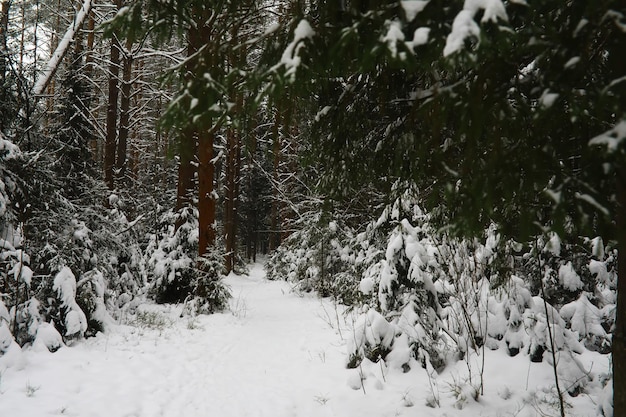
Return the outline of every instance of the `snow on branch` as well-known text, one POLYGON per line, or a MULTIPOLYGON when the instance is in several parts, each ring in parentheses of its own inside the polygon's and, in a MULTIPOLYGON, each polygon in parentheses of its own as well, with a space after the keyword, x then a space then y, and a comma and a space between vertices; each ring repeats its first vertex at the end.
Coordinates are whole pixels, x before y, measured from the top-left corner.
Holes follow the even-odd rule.
POLYGON ((443 54, 446 57, 462 49, 466 38, 473 37, 479 38, 480 34, 480 28, 474 19, 476 15, 480 10, 484 11, 481 23, 491 21, 495 23, 499 20, 508 21, 508 17, 504 5, 501 0, 466 0, 463 9, 457 15, 454 20, 451 32, 447 38, 443 54))
POLYGON ((626 138, 626 120, 622 120, 613 127, 613 128, 593 138, 589 142, 589 146, 606 146, 608 152, 612 153, 618 150, 622 141, 626 138))
POLYGON ((294 40, 287 46, 282 55, 280 63, 284 65, 287 70, 286 75, 291 77, 292 81, 295 77, 295 73, 301 62, 301 58, 299 55, 299 51, 304 45, 303 40, 312 38, 315 34, 315 32, 310 25, 308 21, 302 19, 298 24, 294 32, 294 40))
POLYGON ((37 80, 33 88, 32 92, 34 96, 40 96, 45 89, 54 75, 66 53, 72 40, 74 39, 77 32, 87 17, 92 6, 92 0, 84 0, 82 7, 77 13, 73 21, 68 28, 59 44, 47 63, 42 73, 37 80))

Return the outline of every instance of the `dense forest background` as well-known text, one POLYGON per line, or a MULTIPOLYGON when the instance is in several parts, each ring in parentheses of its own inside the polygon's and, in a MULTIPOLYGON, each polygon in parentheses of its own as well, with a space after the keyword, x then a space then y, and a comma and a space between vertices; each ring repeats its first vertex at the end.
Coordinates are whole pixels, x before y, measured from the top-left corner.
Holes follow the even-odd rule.
MULTIPOLYGON (((401 349, 434 371, 487 347, 541 361, 560 351, 596 350, 613 356, 616 415, 626 408, 624 325, 617 276, 626 272, 616 253, 626 244, 625 89, 625 8, 617 1, 349 1, 147 0, 127 1, 2 1, 0 20, 0 354, 14 341, 23 347, 34 343, 40 330, 57 331, 64 343, 94 334, 147 298, 163 303, 184 303, 190 315, 223 310, 230 295, 220 278, 265 254, 270 278, 291 280, 300 291, 315 291, 363 312, 361 327, 372 329, 374 337, 355 339, 349 365, 357 367, 361 360, 396 360, 401 349), (388 335, 382 322, 398 324, 401 334, 388 335)), ((562 375, 568 382, 559 388, 559 395, 584 393, 585 375, 562 375)))

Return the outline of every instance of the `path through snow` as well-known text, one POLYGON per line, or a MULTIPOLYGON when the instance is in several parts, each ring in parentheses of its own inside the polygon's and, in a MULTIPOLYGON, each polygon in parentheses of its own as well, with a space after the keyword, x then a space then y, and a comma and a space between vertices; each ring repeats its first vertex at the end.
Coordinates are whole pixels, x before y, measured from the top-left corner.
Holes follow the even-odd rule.
POLYGON ((135 326, 121 326, 70 348, 63 348, 56 353, 25 351, 19 366, 7 369, 0 380, 0 416, 41 416, 64 415, 85 417, 204 416, 286 416, 327 415, 318 412, 339 371, 343 370, 343 349, 340 339, 319 314, 324 314, 321 301, 312 297, 300 297, 290 293, 289 285, 283 282, 267 282, 262 279, 263 274, 261 265, 254 265, 249 277, 230 276, 227 280, 233 293, 232 312, 200 317, 178 319, 180 308, 174 306, 165 311, 153 306, 135 326))
MULTIPOLYGON (((332 304, 308 295, 302 297, 292 293, 287 282, 265 282, 261 265, 253 265, 249 276, 228 276, 227 281, 232 291, 231 312, 193 318, 180 318, 180 306, 143 306, 143 318, 129 324, 115 326, 106 333, 53 353, 25 349, 8 368, 3 368, 0 359, 0 417, 76 416, 75 417, 341 417, 518 415, 522 417, 538 415, 529 393, 536 396, 551 385, 550 367, 530 365, 527 357, 507 358, 500 352, 492 352, 486 371, 486 394, 479 403, 469 402, 459 411, 450 384, 430 381, 424 371, 414 364, 415 371, 407 374, 370 363, 360 370, 367 376, 364 389, 350 389, 348 381, 359 380, 359 370, 345 369, 345 343, 340 335, 349 336, 347 329, 340 334, 334 321, 335 310, 332 304), (426 404, 435 393, 442 408, 427 408, 426 404)), ((593 415, 595 410, 592 402, 576 400, 576 415, 593 415)), ((464 365, 450 368, 447 381, 463 378, 464 365)), ((607 366, 601 361, 595 368, 607 366)))

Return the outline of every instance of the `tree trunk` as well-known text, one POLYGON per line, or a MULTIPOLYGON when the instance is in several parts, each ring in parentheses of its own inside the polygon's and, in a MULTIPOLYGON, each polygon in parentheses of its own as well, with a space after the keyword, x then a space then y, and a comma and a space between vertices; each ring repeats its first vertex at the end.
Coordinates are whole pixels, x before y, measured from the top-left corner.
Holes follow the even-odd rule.
POLYGON ((0 13, 0 82, 4 85, 6 79, 7 59, 8 56, 7 39, 9 16, 11 1, 7 0, 3 0, 1 4, 0 13))
MULTIPOLYGON (((87 42, 85 54, 85 77, 91 80, 94 72, 94 53, 95 29, 95 19, 93 10, 90 10, 88 15, 87 32, 87 42)), ((93 159, 98 167, 102 162, 100 147, 101 142, 97 136, 92 138, 89 145, 93 159)), ((93 93, 89 93, 92 100, 94 97, 93 93)))
POLYGON ((626 211, 626 167, 619 167, 617 174, 617 215, 616 224, 617 228, 618 256, 617 299, 616 307, 615 326, 612 342, 613 389, 614 412, 614 416, 621 416, 626 415, 626 278, 626 255, 626 211))
POLYGON ((127 152, 129 132, 130 114, 130 108, 132 79, 132 67, 133 63, 132 50, 132 43, 129 39, 126 44, 126 50, 124 54, 123 63, 120 109, 120 124, 117 144, 116 161, 116 171, 115 175, 117 184, 121 185, 125 182, 127 166, 127 152))
MULTIPOLYGON (((7 84, 6 72, 8 67, 8 42, 7 38, 10 6, 12 2, 9 0, 2 0, 0 10, 0 108, 7 108, 5 107, 9 101, 9 87, 7 84)), ((9 121, 5 115, 0 114, 0 133, 4 132, 8 129, 9 121)))
MULTIPOLYGON (((292 121, 292 117, 294 116, 295 102, 291 99, 287 104, 287 110, 283 113, 282 128, 284 133, 281 136, 284 142, 281 151, 284 156, 283 169, 287 171, 292 179, 295 174, 297 169, 295 155, 297 155, 297 145, 294 139, 298 134, 297 128, 292 121)), ((293 219, 293 212, 283 197, 279 210, 280 238, 279 242, 285 241, 291 233, 288 227, 293 219)), ((294 181, 290 180, 281 184, 283 194, 291 195, 294 181)))
POLYGON ((216 208, 216 201, 214 197, 214 172, 215 168, 212 161, 213 157, 213 153, 214 135, 212 131, 204 135, 198 142, 198 151, 199 169, 198 173, 199 189, 198 201, 199 221, 199 256, 203 256, 208 252, 209 248, 215 244, 216 232, 215 228, 216 208))
MULTIPOLYGON (((201 143, 196 144, 198 137, 198 131, 192 126, 187 126, 181 133, 179 141, 178 158, 179 156, 178 175, 178 184, 176 194, 176 211, 179 212, 184 207, 191 205, 191 196, 194 189, 194 175, 196 172, 193 162, 196 155, 196 150, 203 154, 198 157, 205 157, 206 148, 205 137, 200 141, 201 143)), ((189 34, 187 48, 187 56, 192 57, 202 45, 202 40, 201 17, 198 15, 198 23, 189 28, 189 34)), ((188 67, 187 72, 190 78, 194 74, 195 69, 191 60, 187 63, 188 67)), ((179 218, 176 223, 176 228, 180 227, 183 223, 183 219, 179 218)), ((204 249, 200 243, 199 253, 204 253, 204 249)), ((198 209, 206 207, 198 202, 198 209)), ((204 213, 200 212, 198 217, 202 218, 204 213)), ((198 220, 204 222, 206 219, 198 220)), ((211 142, 211 152, 213 146, 211 142)))
MULTIPOLYGON (((613 388, 614 416, 619 417, 626 416, 626 162, 624 162, 623 153, 615 158, 616 170, 616 217, 618 256, 617 297, 615 320, 615 326, 612 343, 613 388)), ((623 52, 626 45, 626 33, 616 27, 611 35, 611 40, 608 47, 608 58, 607 66, 610 72, 608 79, 617 79, 626 73, 626 61, 623 57, 623 52)), ((619 111, 621 111, 622 118, 626 117, 623 106, 626 95, 626 85, 618 83, 612 89, 612 93, 617 97, 621 98, 619 111)))
POLYGON ((226 274, 234 270, 236 253, 237 215, 237 203, 239 191, 240 157, 240 143, 239 134, 234 127, 230 127, 227 133, 227 151, 228 153, 226 165, 226 180, 225 213, 224 229, 225 237, 225 248, 226 252, 225 263, 226 274))
POLYGON ((88 30, 87 39, 86 64, 87 71, 91 73, 93 64, 94 56, 93 51, 94 47, 95 35, 95 20, 94 13, 91 9, 88 15, 87 32, 88 30))
MULTIPOLYGON (((118 78, 119 80, 120 58, 120 46, 117 37, 114 35, 111 42, 111 49, 109 70, 107 115, 106 122, 106 134, 104 156, 104 172, 105 182, 110 190, 114 190, 114 169, 116 149, 119 87, 118 78)), ((121 9, 121 0, 116 0, 117 7, 121 9)))
MULTIPOLYGON (((59 45, 59 37, 61 30, 61 1, 57 0, 56 4, 53 6, 57 12, 54 26, 52 29, 50 40, 50 51, 56 51, 59 45)), ((51 77, 46 88, 46 113, 52 113, 54 106, 54 99, 56 87, 54 77, 51 77)), ((49 132, 49 125, 51 118, 45 118, 45 130, 49 132)), ((24 35, 24 28, 22 28, 22 35, 24 35)))
POLYGON ((22 2, 20 11, 21 13, 21 17, 22 25, 20 39, 19 67, 19 75, 22 76, 24 68, 25 46, 26 23, 26 19, 25 12, 26 6, 25 2, 22 2))
MULTIPOLYGON (((247 259, 256 262, 258 234, 258 212, 257 208, 259 201, 257 190, 253 189, 252 175, 257 151, 257 138, 256 133, 252 133, 251 140, 247 157, 247 164, 251 172, 248 175, 248 203, 250 206, 247 212, 247 219, 246 219, 248 231, 246 250, 247 259)), ((251 131, 256 132, 256 129, 251 129, 251 131)), ((258 124, 258 119, 256 123, 258 124)))
MULTIPOLYGON (((178 153, 179 160, 178 173, 177 189, 176 212, 180 212, 183 208, 192 205, 191 196, 194 189, 194 180, 195 168, 193 164, 194 158, 196 151, 196 145, 197 133, 193 128, 187 127, 181 133, 178 145, 179 146, 178 153)), ((184 223, 183 219, 179 218, 176 223, 176 230, 184 223)))
MULTIPOLYGON (((33 96, 40 96, 52 79, 62 60, 67 52, 72 41, 81 27, 90 10, 92 5, 91 0, 84 0, 82 7, 77 13, 72 22, 67 29, 63 37, 58 44, 40 75, 36 80, 32 89, 33 96)), ((35 46, 38 44, 34 41, 35 46)))
POLYGON ((281 113, 279 108, 277 106, 274 123, 272 128, 273 144, 273 186, 274 198, 272 199, 270 227, 269 246, 269 250, 271 251, 277 248, 280 244, 279 218, 280 214, 280 205, 278 192, 279 182, 279 175, 280 155, 281 149, 280 142, 280 133, 281 113))

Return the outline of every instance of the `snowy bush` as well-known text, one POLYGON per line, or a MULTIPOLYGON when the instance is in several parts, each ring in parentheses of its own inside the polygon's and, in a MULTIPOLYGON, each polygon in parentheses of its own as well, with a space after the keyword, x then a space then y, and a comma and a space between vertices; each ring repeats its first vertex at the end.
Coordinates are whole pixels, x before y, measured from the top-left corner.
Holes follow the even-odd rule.
POLYGON ((12 343, 14 343, 13 337, 10 331, 7 326, 7 323, 3 321, 0 321, 0 354, 4 354, 8 350, 12 343))
POLYGON ((591 303, 589 293, 583 292, 578 299, 561 307, 560 312, 561 317, 565 320, 569 329, 576 333, 579 339, 583 341, 586 348, 590 350, 596 350, 605 354, 611 352, 611 346, 610 337, 603 325, 603 314, 599 308, 591 303))
MULTIPOLYGON (((0 240, 0 262, 4 267, 0 274, 0 291, 6 296, 5 301, 10 307, 10 312, 8 322, 13 331, 16 342, 21 346, 34 340, 38 324, 42 321, 39 310, 39 301, 29 296, 32 289, 33 271, 29 268, 30 256, 22 250, 14 247, 12 243, 5 240, 0 240)), ((12 235, 15 244, 21 240, 19 232, 15 231, 12 235)))
MULTIPOLYGON (((336 301, 353 308, 362 304, 377 303, 373 284, 367 281, 363 284, 373 291, 361 291, 365 271, 384 257, 384 243, 387 237, 387 230, 381 230, 371 218, 372 211, 384 206, 388 199, 388 195, 374 184, 362 187, 352 193, 342 201, 335 201, 310 192, 315 189, 322 170, 315 166, 307 166, 296 181, 285 192, 290 201, 285 220, 281 227, 289 231, 287 237, 282 239, 281 244, 272 254, 265 264, 268 279, 286 280, 292 283, 295 291, 314 291, 322 297, 331 297, 336 301)), ((309 146, 303 143, 303 150, 309 146)))
POLYGON ((212 250, 202 259, 198 259, 198 230, 197 209, 184 208, 178 215, 169 212, 164 215, 161 222, 163 232, 151 236, 146 253, 148 257, 147 272, 151 281, 149 293, 160 303, 175 303, 184 302, 188 311, 195 313, 210 313, 224 309, 230 296, 229 291, 222 282, 223 272, 223 254, 216 250, 212 250))
MULTIPOLYGON (((303 214, 296 231, 290 235, 265 263, 268 279, 276 279, 287 280, 295 284, 299 291, 315 291, 322 297, 330 296, 347 306, 354 306, 375 298, 374 292, 361 291, 363 274, 384 255, 378 245, 371 243, 383 237, 373 223, 368 225, 365 230, 359 233, 344 221, 338 218, 331 217, 318 211, 314 211, 303 214)), ((373 290, 373 284, 369 288, 373 290)))
POLYGON ((163 233, 152 235, 146 253, 148 257, 147 271, 150 281, 150 294, 160 303, 183 302, 192 291, 192 285, 195 263, 194 257, 197 252, 197 215, 192 208, 186 208, 179 214, 180 220, 171 212, 166 213, 161 221, 163 233), (180 222, 180 226, 176 227, 176 222, 180 222))
POLYGON ((187 300, 186 309, 193 314, 209 314, 224 310, 228 305, 228 301, 231 296, 230 292, 226 285, 222 282, 223 259, 223 254, 216 250, 212 250, 206 255, 198 260, 198 265, 194 272, 192 284, 192 296, 187 300))
POLYGON ((63 302, 41 302, 42 316, 46 322, 53 320, 64 337, 74 337, 71 335, 89 336, 103 330, 106 324, 111 321, 111 314, 116 314, 117 310, 139 293, 142 286, 139 269, 138 255, 131 255, 137 251, 131 244, 122 245, 122 237, 117 237, 112 233, 115 228, 125 227, 123 219, 116 218, 105 226, 102 218, 97 217, 90 219, 91 227, 84 221, 74 219, 63 228, 62 232, 48 239, 46 244, 40 248, 33 246, 38 251, 35 259, 38 275, 36 282, 35 295, 38 300, 54 300, 59 294, 55 279, 61 271, 70 272, 75 280, 74 297, 77 305, 85 316, 87 328, 78 332, 67 333, 65 318, 66 314, 63 302), (120 259, 126 260, 120 267, 120 259), (107 226, 113 230, 106 230, 107 226))
POLYGON ((345 226, 336 213, 310 214, 303 228, 292 234, 268 262, 268 272, 273 279, 289 279, 303 289, 312 289, 353 305, 353 309, 361 312, 354 324, 354 331, 347 345, 347 367, 359 367, 362 361, 383 361, 387 367, 409 371, 413 359, 429 372, 440 371, 453 361, 465 360, 469 363, 471 355, 482 357, 484 349, 501 349, 511 356, 523 355, 533 362, 552 362, 554 354, 570 365, 557 365, 560 377, 571 396, 585 391, 589 376, 577 367, 577 355, 588 349, 609 353, 615 300, 615 250, 605 247, 600 239, 563 239, 554 233, 539 237, 525 245, 502 238, 495 223, 487 228, 482 236, 470 239, 455 237, 431 225, 431 216, 420 208, 418 192, 410 187, 383 209, 380 216, 359 233, 345 226))
POLYGON ((98 269, 93 269, 82 275, 76 286, 76 302, 85 313, 87 319, 88 329, 85 331, 87 336, 93 335, 99 331, 104 331, 106 325, 112 323, 112 319, 106 307, 105 300, 106 283, 103 275, 98 269))
POLYGON ((41 350, 45 349, 51 352, 55 352, 63 346, 64 346, 63 339, 62 337, 55 327, 53 323, 41 323, 37 329, 36 336, 32 346, 36 350, 41 350))
POLYGON ((41 302, 35 298, 31 298, 28 300, 12 308, 14 321, 12 322, 15 330, 15 338, 19 345, 23 346, 33 342, 36 337, 39 327, 44 321, 41 312, 41 302))
POLYGON ((55 275, 53 289, 55 291, 60 302, 61 312, 60 317, 62 321, 59 324, 62 329, 62 333, 66 339, 74 339, 82 337, 87 329, 87 317, 76 301, 77 285, 76 279, 69 267, 64 267, 55 275))
POLYGON ((380 311, 406 335, 415 358, 422 361, 427 357, 435 369, 440 369, 448 358, 463 358, 470 350, 477 351, 484 345, 491 349, 504 348, 511 357, 523 352, 531 361, 540 362, 547 358, 544 353, 554 350, 579 353, 584 349, 581 340, 587 348, 606 353, 610 351, 610 338, 607 333, 610 323, 607 312, 614 302, 614 267, 603 259, 605 251, 599 239, 585 240, 589 246, 564 243, 555 233, 540 239, 526 251, 518 244, 500 239, 495 225, 485 231, 484 240, 453 238, 428 226, 428 216, 422 213, 415 198, 407 193, 386 209, 378 223, 390 222, 396 225, 389 234, 385 257, 366 272, 364 282, 377 283, 380 311), (537 277, 543 281, 537 286, 537 277), (539 258, 536 249, 541 249, 539 258))
POLYGON ((350 353, 348 367, 353 368, 357 366, 364 357, 374 362, 376 362, 385 357, 391 350, 393 344, 395 333, 395 328, 392 324, 388 323, 382 315, 373 309, 369 309, 367 312, 360 316, 353 329, 353 338, 349 340, 349 345, 348 349, 350 353))

